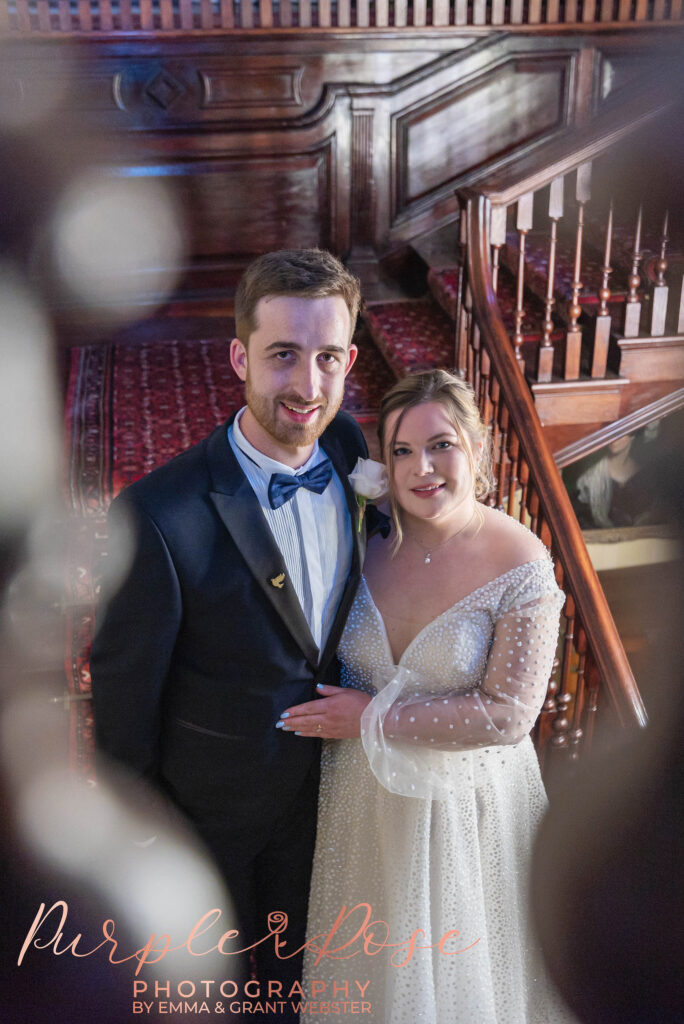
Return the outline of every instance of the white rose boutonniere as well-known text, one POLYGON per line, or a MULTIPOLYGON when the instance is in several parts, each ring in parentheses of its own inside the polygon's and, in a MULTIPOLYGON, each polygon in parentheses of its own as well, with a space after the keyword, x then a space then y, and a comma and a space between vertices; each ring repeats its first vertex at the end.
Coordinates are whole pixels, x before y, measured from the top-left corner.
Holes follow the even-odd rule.
POLYGON ((356 495, 360 511, 358 527, 360 531, 366 505, 368 501, 376 501, 387 493, 389 485, 388 476, 384 464, 370 459, 359 458, 353 471, 349 476, 349 480, 356 495))

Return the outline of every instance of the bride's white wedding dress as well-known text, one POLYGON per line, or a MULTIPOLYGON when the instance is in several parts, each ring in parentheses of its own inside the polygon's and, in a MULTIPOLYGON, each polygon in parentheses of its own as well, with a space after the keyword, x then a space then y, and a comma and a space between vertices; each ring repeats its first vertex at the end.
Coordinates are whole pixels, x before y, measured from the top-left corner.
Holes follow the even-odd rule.
MULTIPOLYGON (((552 667, 563 595, 555 584, 551 560, 543 557, 510 570, 463 598, 420 631, 394 667, 384 624, 363 579, 339 647, 343 684, 375 694, 362 719, 362 739, 324 742, 317 841, 310 904, 304 987, 309 999, 316 980, 315 999, 362 1002, 357 980, 373 1008, 359 1018, 380 1024, 552 1024, 570 1019, 547 982, 528 922, 527 901, 530 854, 535 829, 546 807, 546 798, 529 732, 541 707, 552 667), (343 906, 350 910, 358 904, 370 904, 374 925, 356 937, 366 909, 355 910, 329 943, 326 956, 316 957, 343 906), (417 944, 435 949, 416 949, 407 964, 407 940, 420 928, 417 944), (379 950, 383 942, 404 944, 379 950), (370 932, 376 945, 363 943, 370 932)), ((303 1015, 302 1021, 330 1019, 330 1009, 303 1015)))

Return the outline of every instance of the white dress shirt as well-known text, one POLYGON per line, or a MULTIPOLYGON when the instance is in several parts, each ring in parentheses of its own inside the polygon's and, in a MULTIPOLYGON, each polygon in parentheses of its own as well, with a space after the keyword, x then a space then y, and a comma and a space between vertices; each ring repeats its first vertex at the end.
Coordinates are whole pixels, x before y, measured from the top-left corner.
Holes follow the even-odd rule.
POLYGON ((277 509, 271 508, 268 496, 268 484, 273 473, 300 475, 328 458, 316 440, 311 456, 304 465, 295 470, 258 451, 245 437, 240 428, 240 419, 244 411, 243 406, 228 429, 228 440, 241 468, 254 491, 273 536, 283 556, 287 572, 294 587, 315 643, 322 650, 331 628, 351 566, 353 540, 350 515, 343 486, 334 469, 330 483, 320 495, 301 486, 291 499, 277 509))

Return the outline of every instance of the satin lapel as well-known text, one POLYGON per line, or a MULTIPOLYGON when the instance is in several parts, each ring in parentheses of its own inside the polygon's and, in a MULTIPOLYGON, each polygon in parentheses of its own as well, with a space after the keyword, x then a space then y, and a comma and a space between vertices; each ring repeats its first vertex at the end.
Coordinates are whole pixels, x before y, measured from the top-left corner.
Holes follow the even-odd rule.
POLYGON ((315 667, 319 660, 319 654, 293 585, 287 573, 284 559, 275 541, 252 488, 242 472, 228 441, 225 426, 211 436, 208 447, 208 460, 214 488, 210 496, 219 516, 231 535, 265 597, 279 615, 288 631, 300 647, 310 664, 315 667))
POLYGON ((350 515, 353 538, 352 564, 333 623, 319 662, 319 670, 324 670, 336 651, 346 620, 360 580, 366 542, 366 533, 364 524, 360 520, 359 507, 355 493, 349 482, 347 464, 341 445, 336 440, 328 441, 323 437, 319 443, 329 457, 343 485, 350 515))

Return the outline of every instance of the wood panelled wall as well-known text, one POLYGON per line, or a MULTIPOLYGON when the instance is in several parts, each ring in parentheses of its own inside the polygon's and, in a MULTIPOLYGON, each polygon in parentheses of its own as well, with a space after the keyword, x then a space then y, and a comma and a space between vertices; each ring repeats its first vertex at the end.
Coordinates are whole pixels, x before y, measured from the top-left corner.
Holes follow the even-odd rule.
POLYGON ((441 221, 458 215, 454 189, 473 181, 482 172, 516 159, 553 135, 587 118, 617 90, 635 88, 642 68, 675 55, 681 39, 648 31, 587 36, 525 36, 497 33, 476 39, 456 33, 342 37, 237 39, 229 35, 102 39, 92 36, 70 47, 57 38, 4 44, 0 91, 18 114, 46 94, 59 96, 59 108, 107 137, 116 174, 168 180, 178 192, 187 217, 190 253, 180 293, 189 296, 229 295, 241 269, 250 258, 266 250, 292 244, 331 247, 372 278, 378 258, 441 221))

